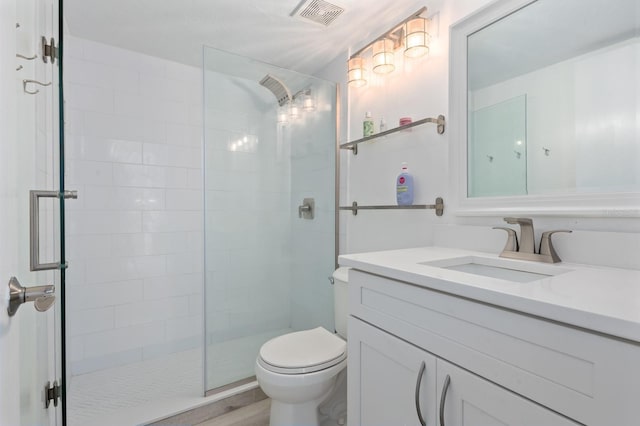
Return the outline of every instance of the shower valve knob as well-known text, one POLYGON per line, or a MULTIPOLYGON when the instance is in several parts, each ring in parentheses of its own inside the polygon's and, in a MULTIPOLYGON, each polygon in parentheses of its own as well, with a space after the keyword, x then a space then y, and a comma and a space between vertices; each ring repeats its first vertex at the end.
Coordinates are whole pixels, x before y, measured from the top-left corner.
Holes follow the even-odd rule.
POLYGON ((305 198, 300 206, 298 206, 298 212, 299 218, 310 219, 314 219, 315 202, 313 198, 305 198))

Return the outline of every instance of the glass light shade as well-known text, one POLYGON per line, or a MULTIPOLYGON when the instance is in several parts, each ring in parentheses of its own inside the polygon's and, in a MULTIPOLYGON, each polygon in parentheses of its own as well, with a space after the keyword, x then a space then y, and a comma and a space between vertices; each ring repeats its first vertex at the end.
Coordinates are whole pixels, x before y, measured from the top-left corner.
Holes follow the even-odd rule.
POLYGON ((364 60, 360 57, 355 57, 348 60, 348 84, 353 87, 360 87, 364 86, 367 82, 365 78, 364 60))
POLYGON ((373 52, 373 71, 380 74, 384 74, 392 72, 395 68, 394 63, 394 57, 393 53, 394 43, 389 37, 375 41, 372 48, 373 52))
POLYGON ((295 100, 293 100, 290 104, 289 113, 289 117, 294 120, 300 118, 301 116, 301 109, 299 103, 295 100))
POLYGON ((428 54, 429 50, 428 44, 429 42, 429 35, 427 31, 427 19, 418 17, 408 21, 405 25, 405 48, 404 55, 408 57, 419 57, 428 54))
POLYGON ((288 111, 289 113, 287 106, 285 105, 286 106, 279 107, 277 113, 277 122, 281 124, 285 124, 288 123, 288 111))
POLYGON ((315 102, 310 90, 306 90, 304 94, 302 102, 302 107, 304 111, 313 111, 316 109, 315 102))

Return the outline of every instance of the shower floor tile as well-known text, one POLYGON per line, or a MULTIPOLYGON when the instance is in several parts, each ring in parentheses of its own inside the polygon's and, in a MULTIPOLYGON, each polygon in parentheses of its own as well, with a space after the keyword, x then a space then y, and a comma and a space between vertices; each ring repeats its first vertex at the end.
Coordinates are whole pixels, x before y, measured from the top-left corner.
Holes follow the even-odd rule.
POLYGON ((184 404, 185 400, 202 399, 203 388, 202 383, 202 351, 197 349, 177 353, 162 357, 72 377, 68 392, 68 426, 133 425, 163 415, 166 409, 178 403, 184 404), (124 418, 127 423, 118 423, 124 418))
MULTIPOLYGON (((202 404, 206 403, 203 393, 203 373, 202 350, 196 349, 72 377, 67 392, 69 426, 134 426, 171 415, 202 404)), ((213 388, 217 382, 223 385, 252 374, 256 355, 261 345, 271 338, 291 331, 291 329, 282 329, 210 345, 208 349, 209 365, 207 372, 209 377, 208 384, 213 388)), ((218 398, 219 394, 212 397, 218 398)))

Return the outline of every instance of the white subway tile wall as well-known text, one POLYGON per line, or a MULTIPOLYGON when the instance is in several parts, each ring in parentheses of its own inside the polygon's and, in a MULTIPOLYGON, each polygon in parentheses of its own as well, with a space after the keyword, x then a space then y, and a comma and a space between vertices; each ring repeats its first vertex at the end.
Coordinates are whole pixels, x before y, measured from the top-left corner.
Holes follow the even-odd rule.
MULTIPOLYGON (((205 63, 212 64, 205 74, 205 196, 207 316, 207 385, 211 388, 251 375, 258 350, 267 339, 294 329, 322 326, 333 329, 332 289, 327 278, 334 269, 334 232, 335 96, 335 84, 255 63, 255 73, 277 75, 293 92, 310 87, 318 105, 317 110, 285 125, 276 124, 278 104, 272 93, 258 83, 260 78, 228 75, 214 70, 217 64, 226 63, 221 53, 213 50, 205 52, 205 63), (298 218, 298 207, 307 196, 316 199, 316 218, 312 221, 298 218)), ((191 202, 187 193, 182 202, 191 202)), ((166 203, 173 202, 168 193, 166 203)))
POLYGON ((328 278, 332 275, 335 265, 334 253, 335 249, 335 148, 336 128, 333 124, 336 111, 329 106, 336 102, 336 91, 334 86, 314 80, 312 88, 318 107, 314 112, 305 116, 301 123, 290 124, 291 140, 291 205, 295 208, 302 204, 304 198, 315 198, 314 220, 299 219, 294 213, 291 224, 291 239, 293 258, 291 270, 291 327, 296 330, 307 329, 322 326, 329 330, 334 330, 333 303, 333 289, 328 278))
MULTIPOLYGON (((275 117, 276 98, 256 80, 243 79, 208 70, 205 74, 205 163, 206 291, 207 388, 214 388, 251 375, 257 351, 264 341, 290 328, 290 295, 292 283, 289 272, 291 259, 288 242, 291 238, 290 161, 287 151, 279 156, 275 117)), ((182 194, 183 201, 189 203, 189 194, 182 194)))
POLYGON ((202 344, 202 172, 201 168, 202 118, 201 70, 196 68, 85 40, 71 37, 65 40, 66 158, 66 186, 79 192, 79 200, 67 203, 67 257, 70 264, 67 275, 69 352, 71 374, 81 374, 197 347, 202 344))

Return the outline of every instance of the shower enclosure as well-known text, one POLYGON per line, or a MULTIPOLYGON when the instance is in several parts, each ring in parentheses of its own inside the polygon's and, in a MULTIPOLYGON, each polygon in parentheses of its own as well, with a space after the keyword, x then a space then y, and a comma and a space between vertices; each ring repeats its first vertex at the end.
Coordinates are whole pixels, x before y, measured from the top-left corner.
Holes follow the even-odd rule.
POLYGON ((66 320, 67 326, 68 426, 140 424, 203 404, 205 391, 217 389, 215 399, 233 393, 240 382, 250 380, 258 350, 267 339, 288 331, 323 326, 333 331, 332 288, 328 279, 335 267, 336 84, 205 47, 202 69, 134 53, 125 49, 71 37, 65 52, 69 55, 66 78, 66 185, 78 191, 78 200, 66 204, 67 232, 66 320), (120 75, 95 81, 85 71, 100 69, 104 76, 120 75), (88 106, 84 100, 96 93, 103 93, 88 106))
POLYGON ((207 390, 220 389, 252 379, 255 360, 261 345, 270 338, 287 332, 321 326, 333 331, 333 292, 328 278, 335 267, 336 243, 336 111, 337 85, 333 83, 211 48, 204 48, 204 134, 205 336, 205 386, 207 390))

